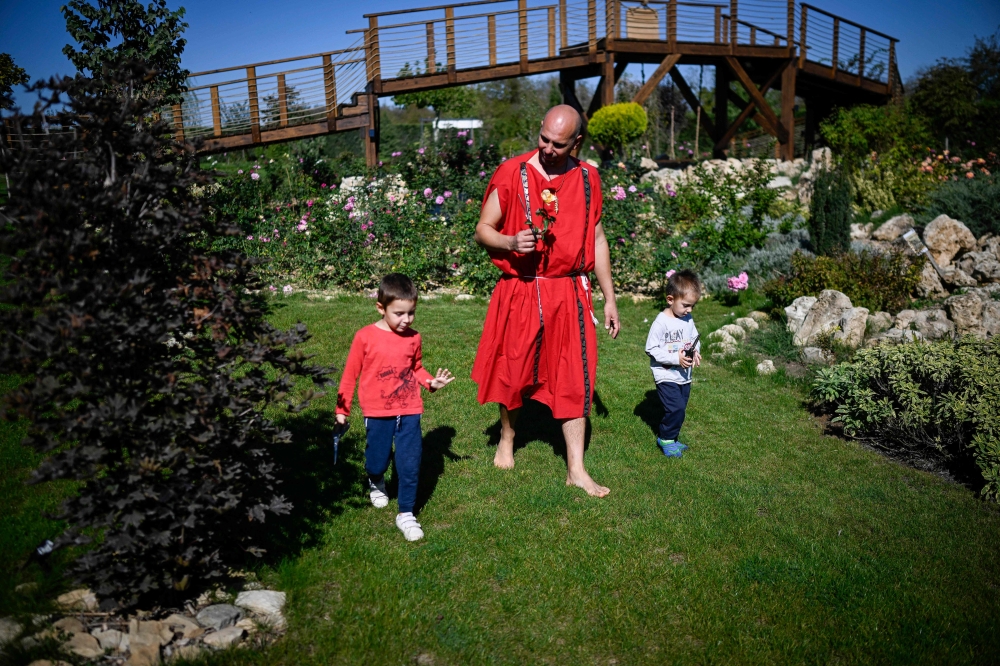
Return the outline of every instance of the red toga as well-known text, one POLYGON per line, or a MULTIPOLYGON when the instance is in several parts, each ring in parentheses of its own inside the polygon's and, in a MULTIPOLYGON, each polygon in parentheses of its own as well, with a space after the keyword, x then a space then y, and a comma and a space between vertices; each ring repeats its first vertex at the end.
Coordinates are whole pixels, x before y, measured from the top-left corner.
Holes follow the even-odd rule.
POLYGON ((540 230, 544 221, 535 212, 543 206, 542 189, 555 193, 558 209, 544 241, 539 239, 535 253, 490 252, 493 263, 503 272, 493 292, 471 377, 478 385, 479 403, 495 402, 514 410, 521 406, 524 398, 531 398, 548 406, 556 419, 571 419, 589 415, 593 397, 597 358, 596 336, 589 283, 586 276, 594 269, 595 229, 601 217, 602 201, 600 181, 596 168, 581 162, 569 171, 548 181, 528 161, 536 150, 507 160, 495 172, 484 195, 484 202, 496 189, 503 218, 496 230, 505 235, 515 235, 526 228, 525 179, 532 222, 540 230))

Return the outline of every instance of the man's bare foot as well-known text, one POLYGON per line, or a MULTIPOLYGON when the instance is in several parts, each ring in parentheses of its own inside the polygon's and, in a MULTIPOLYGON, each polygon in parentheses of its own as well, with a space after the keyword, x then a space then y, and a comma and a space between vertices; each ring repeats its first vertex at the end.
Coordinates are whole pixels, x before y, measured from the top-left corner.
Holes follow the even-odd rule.
POLYGON ((515 465, 513 453, 513 441, 506 443, 501 440, 498 445, 494 460, 495 467, 506 470, 513 469, 515 465))
POLYGON ((598 484, 590 477, 588 473, 584 472, 575 474, 569 472, 566 482, 566 486, 575 486, 583 489, 589 495, 600 498, 604 497, 610 493, 610 489, 598 484))

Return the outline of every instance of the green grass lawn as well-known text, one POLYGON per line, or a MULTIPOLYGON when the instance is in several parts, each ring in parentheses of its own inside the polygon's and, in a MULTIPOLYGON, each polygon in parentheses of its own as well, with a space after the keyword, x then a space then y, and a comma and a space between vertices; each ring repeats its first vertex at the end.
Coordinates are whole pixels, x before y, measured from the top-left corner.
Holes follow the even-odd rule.
MULTIPOLYGON (((421 302, 414 327, 423 334, 425 365, 449 367, 460 379, 425 399, 425 449, 418 505, 426 539, 407 544, 393 524, 395 505, 381 511, 370 506, 361 488, 364 441, 361 414, 356 412, 335 467, 329 441, 334 405, 332 392, 298 416, 285 418, 295 442, 279 453, 289 475, 284 490, 296 505, 295 515, 281 524, 259 576, 267 585, 288 591, 289 634, 264 651, 240 650, 214 655, 211 664, 433 664, 989 663, 1000 653, 1000 511, 965 488, 893 463, 853 443, 826 436, 803 406, 803 386, 782 376, 760 378, 733 368, 708 365, 697 370, 683 439, 691 447, 681 460, 663 458, 655 444, 653 426, 660 416, 643 347, 655 309, 651 304, 622 304, 623 333, 616 342, 602 337, 587 465, 595 479, 613 489, 602 501, 566 487, 561 435, 542 407, 527 407, 521 419, 515 470, 503 473, 491 466, 498 431, 496 407, 479 407, 469 375, 486 308, 485 301, 455 302, 449 299, 421 302)), ((272 320, 283 327, 302 319, 314 335, 309 347, 322 363, 343 364, 354 330, 376 318, 373 301, 352 297, 329 300, 281 299, 272 320)), ((729 309, 707 301, 694 310, 703 335, 728 320, 729 309)), ((38 512, 49 500, 30 494, 19 503, 4 499, 8 513, 38 512)), ((6 436, 0 443, 8 460, 14 439, 6 436)))

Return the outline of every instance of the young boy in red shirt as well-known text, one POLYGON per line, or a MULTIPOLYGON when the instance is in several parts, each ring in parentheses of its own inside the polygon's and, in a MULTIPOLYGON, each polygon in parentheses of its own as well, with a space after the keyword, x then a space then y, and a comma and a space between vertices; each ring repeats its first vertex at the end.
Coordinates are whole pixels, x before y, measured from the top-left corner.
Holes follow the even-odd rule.
POLYGON ((433 393, 455 379, 449 371, 439 369, 434 377, 421 364, 421 335, 410 327, 414 319, 418 293, 411 280, 405 275, 394 273, 384 277, 378 290, 377 307, 382 319, 361 329, 355 334, 339 386, 336 419, 338 424, 345 424, 350 413, 355 384, 359 377, 358 397, 365 420, 367 439, 365 464, 371 503, 379 509, 388 505, 384 478, 395 441, 395 461, 398 480, 398 510, 396 524, 408 541, 420 540, 425 534, 413 514, 422 451, 421 416, 423 409, 420 391, 421 385, 433 393))

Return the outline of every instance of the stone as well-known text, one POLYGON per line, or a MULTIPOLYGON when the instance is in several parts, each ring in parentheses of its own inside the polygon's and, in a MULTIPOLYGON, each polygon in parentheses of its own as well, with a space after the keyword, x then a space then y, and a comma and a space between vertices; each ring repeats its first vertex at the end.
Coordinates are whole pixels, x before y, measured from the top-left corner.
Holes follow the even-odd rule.
POLYGON ((873 225, 874 224, 870 222, 866 224, 856 223, 851 223, 850 228, 850 238, 852 241, 863 240, 867 240, 871 237, 873 225))
POLYGON ((647 157, 642 157, 640 161, 640 168, 646 171, 659 171, 659 165, 653 160, 647 157))
MULTIPOLYGON (((257 624, 252 618, 244 618, 235 624, 234 627, 241 628, 247 632, 247 635, 253 635, 257 630, 257 624)), ((276 620, 278 616, 281 616, 281 620, 284 621, 284 619, 280 612, 277 612, 268 616, 269 618, 274 617, 276 620)))
POLYGON ((977 293, 970 293, 959 295, 953 295, 944 302, 949 316, 954 323, 958 335, 970 334, 982 339, 986 337, 986 331, 982 324, 983 302, 977 293))
POLYGON ((93 612, 98 609, 98 601, 96 595, 88 589, 77 589, 59 596, 56 600, 56 605, 65 610, 70 611, 76 611, 93 612))
POLYGON ((129 634, 115 629, 104 630, 98 629, 91 633, 99 643, 102 649, 118 652, 127 652, 130 646, 130 639, 129 634))
POLYGON ((206 634, 202 639, 203 644, 215 649, 224 649, 236 644, 242 640, 247 632, 242 628, 234 626, 229 626, 218 631, 206 634))
POLYGON ((833 159, 832 150, 828 147, 821 147, 813 150, 811 154, 813 165, 819 164, 827 168, 833 167, 833 159))
POLYGON ((775 373, 776 369, 772 360, 768 359, 761 362, 756 365, 756 370, 759 375, 769 375, 775 373))
POLYGON ((197 637, 204 633, 204 629, 197 624, 194 620, 183 615, 175 613, 160 622, 167 626, 174 633, 180 633, 182 637, 188 639, 197 637))
POLYGON ((915 328, 925 339, 934 340, 949 339, 953 337, 955 330, 955 324, 949 319, 945 310, 939 309, 921 311, 917 313, 917 316, 911 328, 915 328))
POLYGON ((883 223, 871 233, 871 238, 876 240, 889 242, 897 239, 914 226, 914 220, 910 215, 902 214, 891 218, 883 223))
POLYGON ((53 628, 68 634, 82 633, 86 631, 85 627, 81 621, 72 617, 65 617, 53 623, 53 628))
POLYGON ((817 337, 838 327, 845 313, 853 307, 850 300, 844 293, 834 290, 824 290, 810 309, 798 331, 793 336, 793 343, 797 346, 806 346, 815 341, 817 337))
POLYGON ((72 637, 65 645, 65 649, 73 653, 86 659, 91 659, 103 656, 104 652, 98 640, 92 635, 85 633, 75 633, 72 637))
POLYGON ((809 311, 817 301, 817 297, 807 296, 803 296, 796 299, 788 306, 784 308, 787 319, 787 327, 788 331, 794 334, 800 329, 809 311))
POLYGON ((197 622, 204 627, 219 630, 233 625, 243 617, 243 612, 235 606, 227 604, 216 604, 207 607, 201 610, 196 617, 197 622))
POLYGON ((712 332, 708 335, 708 339, 712 341, 717 341, 722 344, 731 345, 735 347, 737 343, 736 339, 732 337, 729 333, 720 329, 712 332))
POLYGON ((465 294, 459 294, 455 296, 455 301, 466 301, 475 299, 475 295, 465 294))
POLYGON ((872 212, 870 216, 871 221, 872 220, 876 220, 882 217, 885 213, 885 211, 879 209, 872 212))
POLYGON ((761 311, 751 311, 747 316, 760 324, 769 321, 770 319, 769 315, 761 311))
POLYGON ((747 332, 755 331, 759 329, 759 325, 756 320, 749 317, 743 317, 737 318, 734 322, 734 324, 741 327, 747 332))
POLYGON ((234 604, 248 610, 259 616, 263 622, 277 629, 285 629, 286 623, 282 612, 286 599, 286 594, 283 592, 266 590, 240 592, 234 604))
POLYGON ((982 314, 982 326, 988 336, 993 336, 1000 335, 1000 301, 991 299, 983 303, 982 314))
POLYGON ((43 660, 36 660, 30 663, 28 666, 70 666, 72 665, 64 661, 59 660, 54 662, 49 660, 43 660))
POLYGON ((767 188, 772 189, 782 189, 791 188, 793 184, 790 178, 786 176, 777 176, 767 183, 767 188))
POLYGON ((825 364, 829 362, 829 356, 827 352, 817 347, 804 347, 801 354, 804 362, 812 364, 825 364))
POLYGON ((902 330, 910 329, 912 323, 917 319, 917 311, 908 309, 899 312, 896 316, 895 323, 893 327, 902 330))
POLYGON ((880 339, 897 344, 918 341, 923 339, 923 335, 918 331, 893 328, 886 332, 884 336, 880 339))
POLYGON ((870 334, 875 334, 891 329, 893 324, 893 318, 891 314, 887 312, 881 311, 872 315, 871 313, 867 318, 866 329, 870 334))
POLYGON ((987 234, 977 241, 977 247, 980 251, 989 253, 999 260, 1000 260, 1000 236, 996 236, 991 234, 987 234))
POLYGON ((132 646, 141 645, 155 645, 158 647, 166 644, 173 640, 173 632, 166 623, 158 621, 140 621, 132 618, 129 622, 129 631, 130 643, 132 646))
POLYGON ((726 324, 717 330, 726 333, 736 340, 742 340, 746 335, 746 330, 740 326, 733 324, 726 324))
POLYGON ((955 288, 964 287, 976 287, 978 284, 974 278, 956 266, 950 265, 942 269, 942 278, 943 282, 955 288))
POLYGON ((194 660, 198 658, 204 653, 204 649, 196 645, 177 646, 172 650, 167 663, 182 659, 189 660, 194 660))
POLYGON ((974 265, 972 275, 978 282, 1000 282, 1000 261, 985 253, 978 254, 988 255, 984 257, 974 265))
POLYGON ((924 231, 923 238, 925 244, 940 267, 946 267, 957 254, 963 250, 968 251, 977 249, 977 241, 969 229, 959 221, 942 214, 937 217, 928 224, 924 231))
POLYGON ((734 342, 724 341, 722 342, 715 342, 708 345, 710 353, 713 358, 720 358, 728 355, 733 354, 737 351, 737 347, 734 342))
POLYGON ((363 176, 349 176, 343 178, 340 185, 340 190, 343 192, 349 192, 353 190, 364 186, 366 182, 366 178, 363 176))
POLYGON ((944 298, 948 296, 948 292, 945 288, 937 271, 930 262, 926 262, 922 270, 920 281, 916 288, 918 295, 924 298, 944 298))
POLYGON ((136 645, 134 644, 130 646, 130 657, 125 661, 125 666, 159 666, 161 663, 161 654, 159 645, 136 645))
POLYGON ((867 308, 859 307, 855 307, 846 311, 841 318, 839 325, 840 329, 834 335, 834 339, 846 346, 855 349, 861 345, 864 339, 869 311, 867 308))
POLYGON ((24 627, 21 624, 10 618, 0 618, 0 648, 12 641, 22 632, 24 627))

